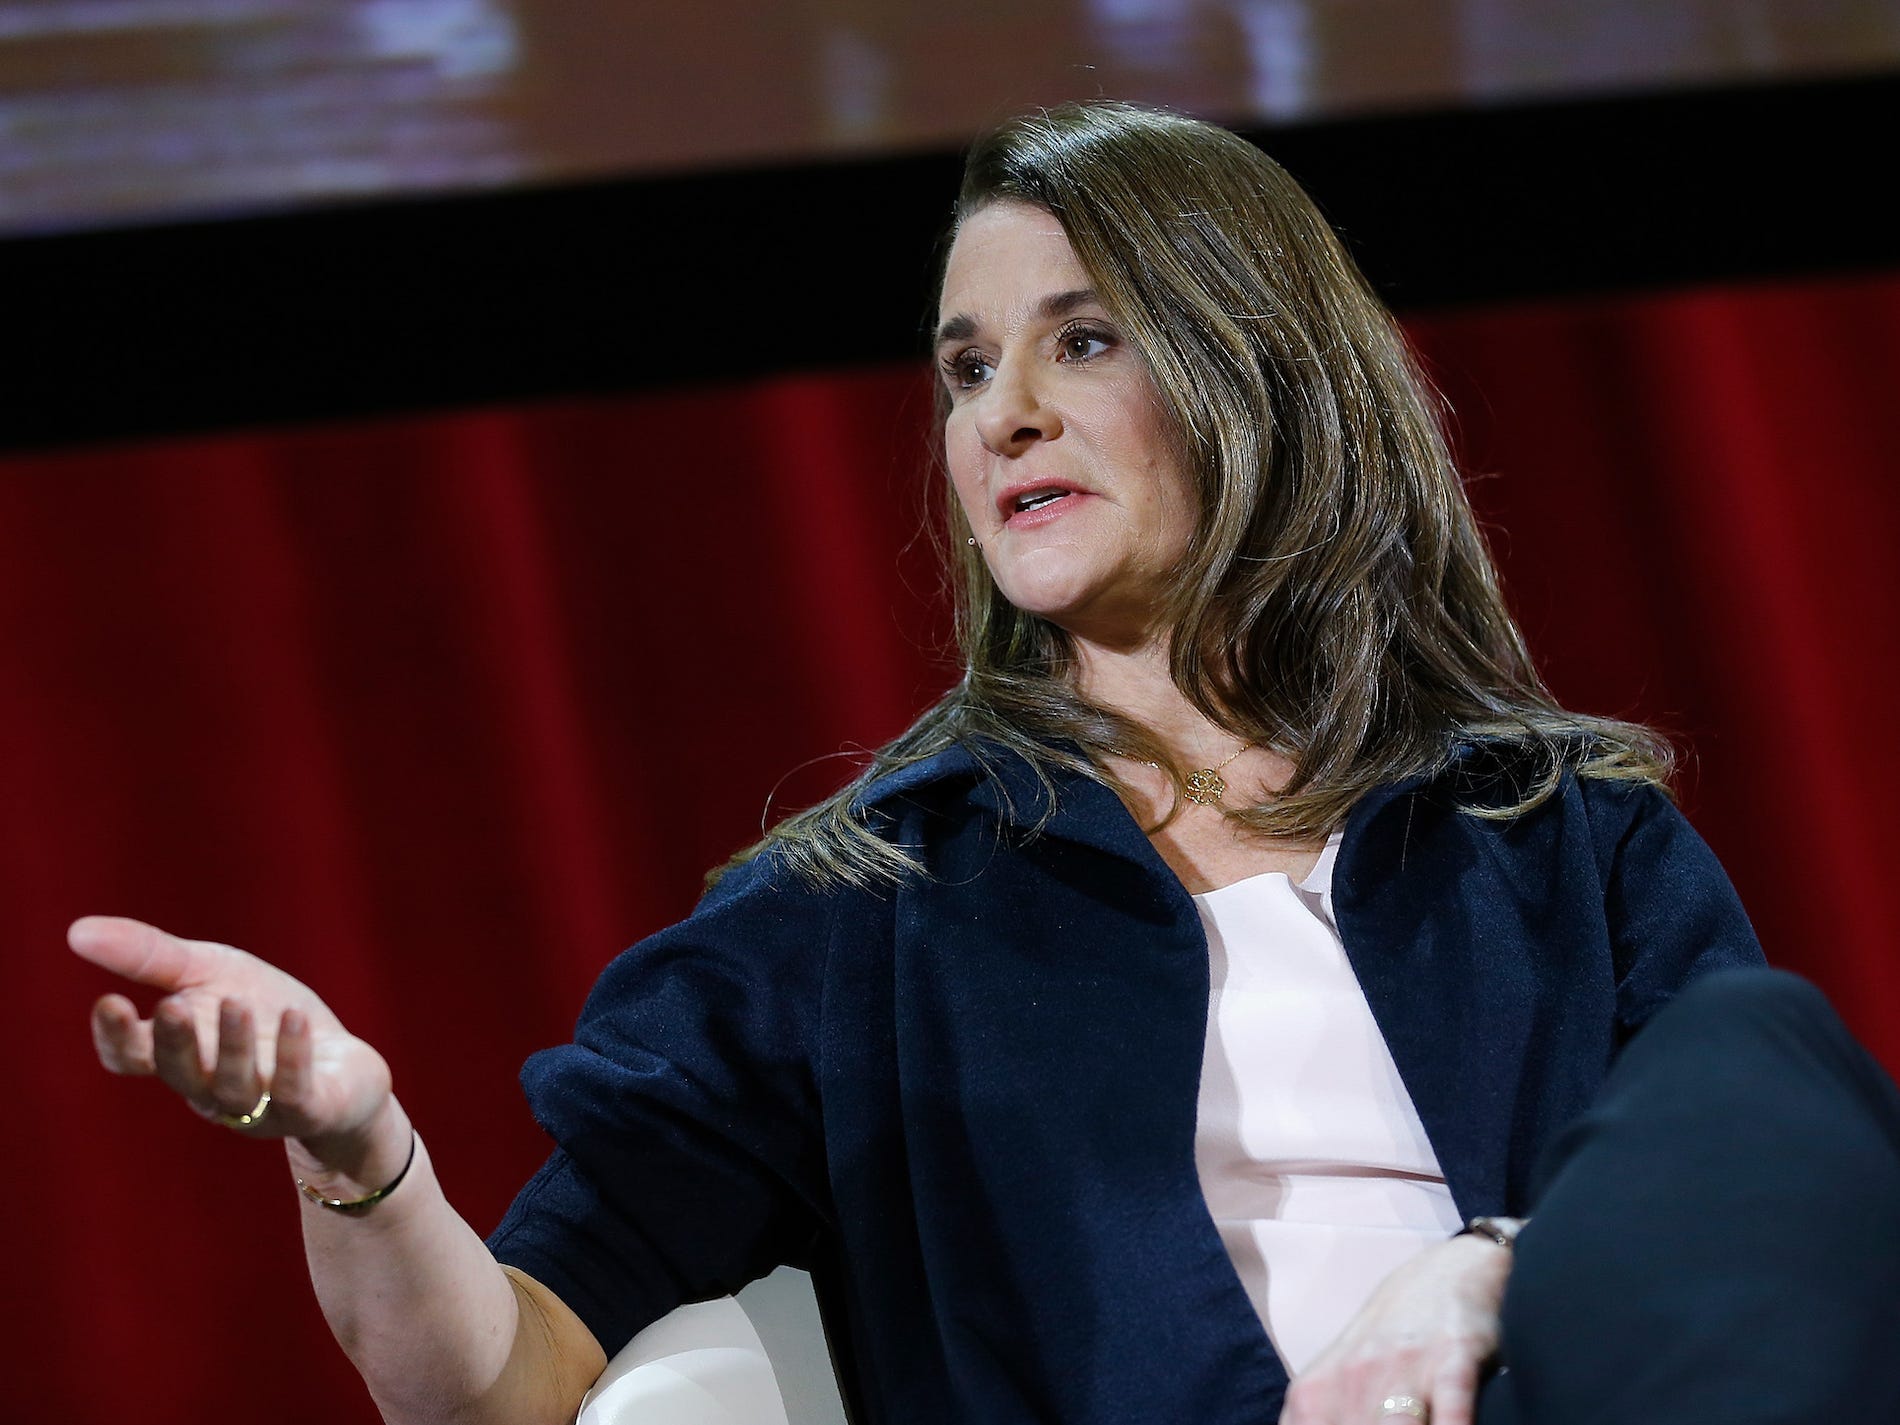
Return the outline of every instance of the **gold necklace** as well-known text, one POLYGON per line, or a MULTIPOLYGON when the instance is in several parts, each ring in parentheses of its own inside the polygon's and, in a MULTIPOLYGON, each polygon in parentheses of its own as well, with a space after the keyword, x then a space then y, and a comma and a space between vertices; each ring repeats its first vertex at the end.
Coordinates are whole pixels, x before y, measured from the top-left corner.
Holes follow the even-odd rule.
MULTIPOLYGON (((1220 803, 1229 786, 1219 773, 1251 747, 1251 743, 1243 745, 1227 759, 1214 766, 1192 771, 1184 777, 1184 794, 1187 800, 1202 806, 1214 806, 1220 803)), ((1166 770, 1158 762, 1149 762, 1148 765, 1158 770, 1166 770)))

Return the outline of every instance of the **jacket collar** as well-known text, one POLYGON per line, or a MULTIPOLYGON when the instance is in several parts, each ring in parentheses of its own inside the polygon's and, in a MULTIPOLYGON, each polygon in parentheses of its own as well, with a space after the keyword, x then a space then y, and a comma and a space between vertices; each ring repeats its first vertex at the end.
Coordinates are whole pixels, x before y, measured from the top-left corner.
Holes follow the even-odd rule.
POLYGON ((1157 859, 1149 840, 1112 790, 1088 777, 1058 768, 1045 774, 1017 751, 990 739, 971 739, 873 780, 862 793, 856 805, 866 811, 895 801, 920 799, 942 784, 967 787, 966 803, 991 813, 999 824, 1080 844, 1146 865, 1157 859))
MULTIPOLYGON (((969 802, 991 812, 1003 824, 1065 839, 1147 865, 1156 855, 1146 836, 1110 789, 1087 777, 1056 768, 1047 777, 1017 751, 985 737, 962 742, 875 779, 861 793, 854 807, 863 812, 894 801, 915 799, 943 783, 969 786, 969 802)), ((1346 820, 1340 859, 1361 830, 1392 803, 1436 781, 1444 773, 1419 775, 1374 788, 1355 803, 1346 820)), ((1449 759, 1453 773, 1475 758, 1480 745, 1468 739, 1454 743, 1449 759)))

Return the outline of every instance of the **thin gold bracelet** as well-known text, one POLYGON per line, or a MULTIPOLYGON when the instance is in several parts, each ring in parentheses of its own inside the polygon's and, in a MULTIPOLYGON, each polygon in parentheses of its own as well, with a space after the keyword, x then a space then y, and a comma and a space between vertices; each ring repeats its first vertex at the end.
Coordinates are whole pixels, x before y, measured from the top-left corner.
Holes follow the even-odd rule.
POLYGON ((361 1198, 350 1200, 329 1198, 300 1178, 295 1181, 301 1194, 311 1202, 326 1209, 350 1215, 360 1214, 392 1193, 402 1182, 413 1164, 420 1135, 413 1129, 409 1155, 400 1171, 387 1185, 361 1198))

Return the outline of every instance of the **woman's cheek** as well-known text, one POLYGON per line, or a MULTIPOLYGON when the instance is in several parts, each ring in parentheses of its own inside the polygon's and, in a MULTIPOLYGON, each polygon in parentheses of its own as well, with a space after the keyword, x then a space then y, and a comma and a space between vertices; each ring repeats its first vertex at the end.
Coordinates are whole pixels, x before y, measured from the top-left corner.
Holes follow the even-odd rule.
POLYGON ((980 534, 988 527, 984 517, 985 497, 980 465, 965 442, 958 442, 953 431, 946 441, 945 458, 951 484, 974 533, 980 534))

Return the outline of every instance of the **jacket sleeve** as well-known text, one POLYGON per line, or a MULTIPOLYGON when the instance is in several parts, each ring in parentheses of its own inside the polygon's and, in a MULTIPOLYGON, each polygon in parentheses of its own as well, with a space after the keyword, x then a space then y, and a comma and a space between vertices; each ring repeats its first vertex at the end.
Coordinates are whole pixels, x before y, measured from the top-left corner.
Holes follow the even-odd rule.
POLYGON ((1599 834, 1599 859, 1605 866, 1605 906, 1616 975, 1617 1042, 1626 1040, 1691 979, 1719 968, 1764 964, 1763 953, 1734 888, 1711 850, 1674 805, 1654 787, 1597 782, 1594 799, 1610 814, 1592 817, 1599 834))
POLYGON ((488 1242, 495 1256, 548 1286, 586 1323, 608 1355, 679 1303, 729 1293, 784 1261, 800 1259, 830 1212, 816 1086, 818 1019, 831 916, 828 901, 761 859, 730 872, 687 920, 630 948, 608 965, 588 997, 572 1043, 532 1055, 521 1076, 532 1110, 558 1147, 518 1196, 488 1242))

